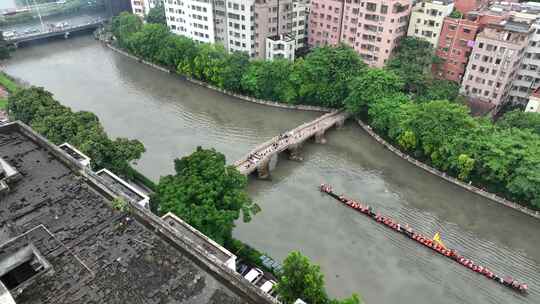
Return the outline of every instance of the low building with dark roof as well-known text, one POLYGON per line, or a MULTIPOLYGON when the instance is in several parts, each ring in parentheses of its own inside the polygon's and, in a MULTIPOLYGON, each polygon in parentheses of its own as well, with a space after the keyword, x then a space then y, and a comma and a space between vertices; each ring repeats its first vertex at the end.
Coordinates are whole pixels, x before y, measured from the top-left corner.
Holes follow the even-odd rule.
POLYGON ((0 178, 9 187, 0 198, 0 298, 2 302, 22 304, 31 303, 86 303, 90 304, 117 303, 153 304, 162 303, 264 304, 277 302, 249 283, 228 267, 221 259, 205 249, 203 237, 193 240, 192 236, 172 227, 146 209, 134 203, 129 203, 129 212, 121 212, 112 208, 111 202, 119 196, 103 182, 101 178, 61 149, 53 145, 22 123, 14 122, 0 127, 0 158, 18 173, 18 179, 0 178))

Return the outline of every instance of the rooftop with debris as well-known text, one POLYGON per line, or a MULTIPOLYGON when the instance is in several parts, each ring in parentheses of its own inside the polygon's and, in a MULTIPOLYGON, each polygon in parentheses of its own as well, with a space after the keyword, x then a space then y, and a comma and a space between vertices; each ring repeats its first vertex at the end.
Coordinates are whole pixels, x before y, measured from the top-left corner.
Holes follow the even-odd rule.
POLYGON ((9 191, 0 197, 0 299, 7 295, 1 291, 7 289, 16 303, 139 303, 143 304, 172 303, 212 303, 219 304, 236 303, 276 303, 266 296, 189 239, 148 211, 133 204, 130 212, 124 213, 111 208, 111 193, 90 175, 85 175, 81 166, 61 150, 33 132, 29 127, 17 122, 0 127, 0 158, 20 173, 20 178, 8 182, 9 191))

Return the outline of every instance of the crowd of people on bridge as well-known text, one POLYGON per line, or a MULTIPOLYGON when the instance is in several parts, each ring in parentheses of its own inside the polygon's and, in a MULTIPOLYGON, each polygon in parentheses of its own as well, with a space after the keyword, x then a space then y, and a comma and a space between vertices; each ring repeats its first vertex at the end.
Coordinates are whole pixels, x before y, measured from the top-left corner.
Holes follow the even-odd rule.
POLYGON ((252 168, 258 165, 260 161, 264 159, 266 156, 274 154, 277 151, 286 149, 290 145, 300 142, 304 139, 309 137, 316 133, 322 126, 327 126, 332 123, 327 121, 320 120, 315 123, 296 130, 280 134, 275 141, 271 144, 265 147, 260 150, 252 152, 248 155, 246 160, 238 165, 239 168, 248 169, 252 168))

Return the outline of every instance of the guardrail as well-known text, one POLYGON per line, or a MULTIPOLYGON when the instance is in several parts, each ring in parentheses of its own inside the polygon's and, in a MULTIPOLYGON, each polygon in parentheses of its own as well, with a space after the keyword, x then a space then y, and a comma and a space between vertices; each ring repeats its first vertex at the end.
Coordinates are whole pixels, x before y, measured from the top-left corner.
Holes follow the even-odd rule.
POLYGON ((107 19, 101 18, 97 18, 85 23, 74 25, 63 27, 54 27, 49 30, 45 31, 41 31, 30 33, 17 33, 13 35, 8 37, 4 37, 7 42, 29 39, 29 38, 43 36, 54 33, 62 33, 71 31, 86 27, 103 23, 107 19))

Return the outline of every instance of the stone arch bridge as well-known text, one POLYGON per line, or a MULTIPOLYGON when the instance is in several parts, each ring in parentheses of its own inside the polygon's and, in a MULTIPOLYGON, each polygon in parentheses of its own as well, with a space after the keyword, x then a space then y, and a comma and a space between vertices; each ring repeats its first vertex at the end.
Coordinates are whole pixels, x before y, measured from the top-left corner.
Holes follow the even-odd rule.
POLYGON ((257 171, 258 178, 268 178, 270 175, 270 171, 274 169, 277 164, 278 154, 287 150, 291 159, 301 160, 300 154, 300 150, 304 142, 313 137, 317 143, 326 143, 324 135, 327 130, 335 126, 340 127, 350 115, 344 111, 335 111, 326 114, 310 122, 301 125, 290 131, 275 137, 261 144, 233 164, 243 175, 249 175, 257 171))

